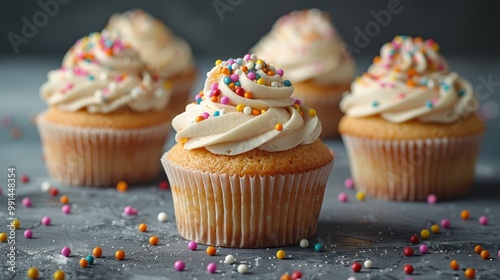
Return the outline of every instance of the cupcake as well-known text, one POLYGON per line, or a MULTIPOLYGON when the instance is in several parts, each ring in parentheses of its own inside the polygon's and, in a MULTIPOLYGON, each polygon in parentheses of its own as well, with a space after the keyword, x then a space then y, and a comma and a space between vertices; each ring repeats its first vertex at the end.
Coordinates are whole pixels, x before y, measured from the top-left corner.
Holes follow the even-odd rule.
POLYGON ((140 58, 147 63, 152 70, 156 72, 170 83, 172 87, 172 97, 169 103, 168 109, 175 115, 183 111, 185 106, 192 98, 190 94, 196 79, 197 72, 194 64, 190 47, 187 42, 173 34, 160 20, 155 18, 140 9, 119 14, 112 15, 105 29, 112 37, 120 38, 123 42, 131 44, 139 53, 140 58))
POLYGON ((439 46, 432 40, 425 40, 397 35, 393 41, 384 45, 367 72, 353 82, 349 93, 341 101, 341 108, 346 114, 338 125, 350 159, 351 172, 357 188, 372 196, 387 200, 406 200, 410 201, 423 200, 431 193, 443 199, 461 196, 469 191, 473 183, 475 165, 485 125, 478 117, 475 112, 478 106, 471 84, 456 73, 451 71, 446 61, 438 52, 439 46))
POLYGON ((294 82, 295 91, 292 97, 300 99, 303 103, 316 109, 318 115, 322 121, 323 129, 320 137, 331 137, 338 136, 338 123, 343 114, 339 108, 339 103, 343 93, 348 91, 355 74, 355 64, 347 50, 340 35, 332 24, 330 17, 327 13, 316 9, 296 11, 281 17, 274 25, 271 31, 265 36, 251 50, 259 56, 270 58, 270 62, 281 66, 287 73, 287 77, 294 82))
POLYGON ((315 233, 327 180, 333 164, 333 154, 318 138, 321 131, 321 124, 314 110, 291 98, 294 89, 289 81, 282 78, 283 70, 277 69, 255 55, 248 54, 241 58, 217 61, 215 67, 208 73, 204 89, 196 97, 196 102, 189 104, 184 112, 173 119, 172 124, 177 133, 175 137, 176 143, 161 159, 171 186, 178 230, 180 235, 186 239, 213 246, 248 248, 285 246, 310 237, 315 233))
POLYGON ((94 33, 77 41, 64 58, 62 67, 49 72, 48 81, 41 86, 41 97, 48 103, 49 109, 37 116, 37 124, 43 146, 45 160, 49 173, 54 179, 69 185, 109 186, 122 180, 130 183, 140 183, 149 181, 157 177, 161 166, 152 160, 162 151, 172 117, 166 109, 171 91, 163 85, 163 80, 156 74, 148 69, 146 64, 141 60, 137 51, 122 41, 94 33))

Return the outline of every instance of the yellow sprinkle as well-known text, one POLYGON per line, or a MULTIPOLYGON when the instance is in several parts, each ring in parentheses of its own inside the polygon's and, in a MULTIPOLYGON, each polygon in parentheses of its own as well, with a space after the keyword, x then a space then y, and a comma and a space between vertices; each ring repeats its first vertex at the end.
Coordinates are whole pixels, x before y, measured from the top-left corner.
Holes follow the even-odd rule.
POLYGON ((356 83, 360 83, 361 81, 361 77, 357 77, 355 80, 356 83))
POLYGON ((286 256, 286 254, 284 250, 278 250, 276 254, 276 257, 279 259, 284 259, 286 256))
POLYGON ((283 129, 283 125, 281 123, 277 123, 275 127, 276 130, 278 131, 282 131, 283 129))
POLYGON ((439 233, 440 229, 439 225, 435 224, 431 226, 431 232, 434 233, 439 233))
POLYGON ((13 224, 15 228, 15 229, 19 229, 21 225, 21 222, 20 221, 16 219, 16 220, 11 221, 11 224, 13 224))
POLYGON ((243 112, 245 106, 242 104, 238 104, 236 107, 237 111, 239 112, 243 112))
POLYGON ((296 110, 300 112, 300 105, 298 104, 294 104, 293 106, 296 110))
POLYGON ((365 200, 365 196, 364 192, 360 191, 359 190, 356 194, 356 199, 361 201, 365 200))
POLYGON ((309 112, 310 117, 316 117, 317 113, 315 109, 310 109, 309 112))
POLYGON ((215 61, 215 64, 216 66, 222 63, 222 61, 223 60, 219 59, 215 61))
POLYGON ((163 83, 163 87, 166 89, 171 89, 172 87, 172 81, 168 80, 165 80, 163 83))
POLYGON ((259 78, 257 81, 257 83, 261 85, 265 85, 265 80, 263 78, 259 78))
POLYGON ((423 239, 428 239, 430 237, 430 233, 429 230, 425 229, 421 230, 420 234, 422 238, 423 239))
POLYGON ((7 234, 3 232, 1 233, 0 234, 0 242, 6 242, 8 238, 7 234))
POLYGON ((258 59, 256 63, 257 64, 262 64, 260 65, 265 66, 265 62, 263 60, 259 59, 258 59))
POLYGON ((434 51, 438 52, 440 48, 439 44, 435 43, 434 43, 432 47, 433 47, 434 51))
POLYGON ((261 114, 263 114, 267 111, 264 109, 263 109, 261 110, 261 114))

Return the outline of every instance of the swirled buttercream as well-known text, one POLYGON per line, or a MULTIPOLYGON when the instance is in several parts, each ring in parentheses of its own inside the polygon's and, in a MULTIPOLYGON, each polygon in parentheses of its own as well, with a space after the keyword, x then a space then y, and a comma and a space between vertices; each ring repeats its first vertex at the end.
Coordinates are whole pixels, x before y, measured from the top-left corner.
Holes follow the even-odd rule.
POLYGON ((165 108, 170 97, 170 90, 163 86, 163 80, 155 73, 149 70, 146 65, 140 58, 138 52, 118 39, 111 39, 98 33, 94 33, 77 41, 75 45, 68 51, 64 58, 62 68, 50 71, 48 75, 48 81, 41 86, 41 97, 51 106, 56 106, 63 111, 74 111, 85 109, 91 113, 108 113, 127 107, 135 111, 140 112, 151 110, 160 110, 165 108))
POLYGON ((277 69, 255 55, 246 54, 243 58, 231 59, 216 62, 216 66, 208 73, 204 88, 196 97, 196 101, 186 107, 185 112, 173 118, 172 125, 177 132, 175 138, 177 142, 183 142, 185 149, 205 148, 214 154, 235 155, 249 151, 256 148, 267 151, 284 151, 302 144, 309 144, 317 139, 321 131, 321 124, 314 110, 300 104, 300 101, 290 98, 294 89, 290 81, 282 78, 284 73, 283 69, 277 69))
POLYGON ((158 19, 141 10, 134 10, 119 14, 112 15, 105 29, 110 36, 121 38, 125 43, 129 43, 138 51, 141 58, 144 61, 162 76, 174 75, 181 72, 193 69, 194 65, 191 49, 187 42, 176 36, 158 19))
POLYGON ((450 123, 466 117, 477 109, 478 103, 470 83, 454 72, 450 72, 444 58, 438 53, 439 47, 433 40, 425 40, 403 36, 396 36, 393 41, 384 45, 381 49, 380 56, 376 57, 366 73, 356 79, 351 86, 351 93, 344 96, 340 104, 341 108, 348 116, 355 117, 373 116, 378 115, 390 122, 399 123, 411 120, 418 120, 423 122, 450 123))
POLYGON ((355 74, 355 64, 340 36, 332 23, 328 14, 317 9, 295 11, 279 18, 273 26, 271 31, 260 40, 251 51, 262 57, 267 57, 273 63, 287 70, 287 77, 296 82, 311 80, 318 83, 327 85, 351 82, 355 74))

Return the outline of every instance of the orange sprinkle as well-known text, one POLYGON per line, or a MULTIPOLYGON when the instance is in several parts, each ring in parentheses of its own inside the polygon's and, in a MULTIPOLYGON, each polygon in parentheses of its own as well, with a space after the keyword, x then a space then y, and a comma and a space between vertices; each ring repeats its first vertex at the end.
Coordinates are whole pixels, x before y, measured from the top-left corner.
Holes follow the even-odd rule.
POLYGON ((101 257, 102 255, 102 248, 98 247, 95 247, 93 250, 93 256, 97 258, 101 257))
POLYGON ((490 255, 489 251, 485 250, 483 250, 482 252, 481 250, 480 257, 483 259, 489 259, 490 257, 490 255))
POLYGON ((417 84, 412 80, 407 80, 407 83, 406 81, 407 86, 412 87, 413 87, 417 84))
POLYGON ((118 250, 117 252, 116 250, 115 257, 118 260, 124 260, 125 258, 125 252, 122 250, 118 250))
POLYGON ((107 55, 112 56, 113 54, 113 50, 111 48, 107 48, 109 49, 105 49, 107 50, 105 51, 107 55))
POLYGON ((206 119, 202 116, 198 116, 195 118, 195 122, 199 122, 204 120, 206 119))
POLYGON ((381 59, 381 57, 380 56, 376 56, 375 58, 374 56, 373 63, 376 63, 380 61, 381 59))
POLYGON ((464 273, 466 278, 471 279, 475 278, 475 270, 472 268, 467 268, 464 273))
POLYGON ((260 115, 261 113, 259 110, 255 109, 253 109, 252 112, 253 115, 260 115))
POLYGON ((152 245, 157 245, 159 240, 160 239, 156 236, 151 236, 149 240, 149 243, 152 245))
POLYGON ((218 100, 219 100, 217 96, 212 96, 211 99, 212 102, 218 102, 218 100))
POLYGON ((277 123, 279 124, 276 124, 275 129, 278 131, 282 131, 283 129, 283 125, 281 123, 277 123))
POLYGON ((84 268, 88 267, 88 265, 89 265, 87 260, 84 258, 82 258, 79 263, 80 266, 84 268))
POLYGON ((68 196, 64 195, 60 197, 60 203, 63 204, 67 204, 69 203, 69 199, 68 196))
POLYGON ((409 70, 408 68, 408 75, 411 77, 417 74, 417 72, 414 68, 410 68, 409 70))
POLYGON ((415 39, 414 37, 414 42, 419 43, 423 42, 423 38, 421 37, 416 37, 415 39))
POLYGON ((141 232, 146 232, 147 230, 147 225, 143 223, 138 226, 140 227, 138 227, 141 232))
POLYGON ((239 68, 244 72, 247 72, 248 70, 247 66, 243 66, 239 68))
POLYGON ((213 256, 215 255, 217 251, 215 247, 213 246, 209 246, 208 248, 207 246, 206 252, 208 255, 213 256))
POLYGON ((230 89, 234 91, 235 87, 235 84, 233 83, 231 83, 228 85, 230 89))
POLYGON ((252 93, 250 92, 245 92, 244 95, 245 98, 250 99, 253 97, 252 93))
POLYGON ((470 212, 467 210, 462 210, 460 214, 461 218, 464 220, 465 220, 469 219, 470 216, 470 212))
POLYGON ((116 190, 119 192, 123 192, 122 193, 127 191, 128 189, 128 185, 125 181, 121 181, 119 182, 118 182, 116 186, 116 190))
POLYGON ((231 74, 230 73, 229 69, 227 68, 223 68, 222 70, 222 74, 227 75, 231 74))
POLYGON ((274 76, 275 74, 273 71, 269 70, 269 72, 268 70, 266 74, 269 76, 274 76))
POLYGON ((480 254, 483 250, 482 246, 480 245, 476 245, 474 249, 474 252, 480 254))
POLYGON ((450 263, 450 268, 453 270, 457 270, 459 269, 459 265, 457 261, 456 260, 452 260, 450 263))

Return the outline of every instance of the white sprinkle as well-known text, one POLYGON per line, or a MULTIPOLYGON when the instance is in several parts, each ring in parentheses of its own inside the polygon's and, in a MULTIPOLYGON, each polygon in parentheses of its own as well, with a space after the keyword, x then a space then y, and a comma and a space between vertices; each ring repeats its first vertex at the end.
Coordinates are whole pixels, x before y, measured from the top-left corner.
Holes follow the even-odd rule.
POLYGON ((364 267, 369 269, 373 267, 373 262, 370 260, 366 260, 364 263, 364 267))
POLYGON ((226 114, 226 110, 225 109, 221 109, 219 112, 219 116, 222 116, 226 114))
POLYGON ((252 111, 251 107, 247 106, 245 107, 244 108, 243 113, 248 115, 252 113, 252 111))
POLYGON ((162 222, 166 222, 168 217, 166 213, 164 212, 160 212, 157 217, 158 221, 162 222))
POLYGON ((256 70, 260 70, 262 68, 262 64, 256 64, 255 67, 256 70))
POLYGON ((255 65, 256 64, 252 61, 251 61, 246 64, 246 65, 249 70, 250 70, 254 69, 255 65))
POLYGON ((307 239, 302 239, 300 242, 300 247, 305 248, 307 248, 309 245, 309 243, 307 239))
POLYGON ((235 70, 240 68, 240 65, 236 63, 233 63, 231 66, 232 69, 235 70))
POLYGON ((237 268, 238 273, 243 274, 247 273, 249 270, 248 266, 245 264, 240 264, 237 268))
POLYGON ((227 255, 224 260, 224 263, 227 264, 233 264, 235 261, 235 257, 232 255, 227 255))
POLYGON ((48 192, 51 186, 50 182, 49 181, 45 181, 41 183, 41 190, 44 192, 48 192))
POLYGON ((278 87, 278 82, 274 81, 271 83, 271 87, 278 87))
POLYGON ((252 54, 250 57, 252 61, 256 62, 258 59, 258 58, 256 54, 252 54))

